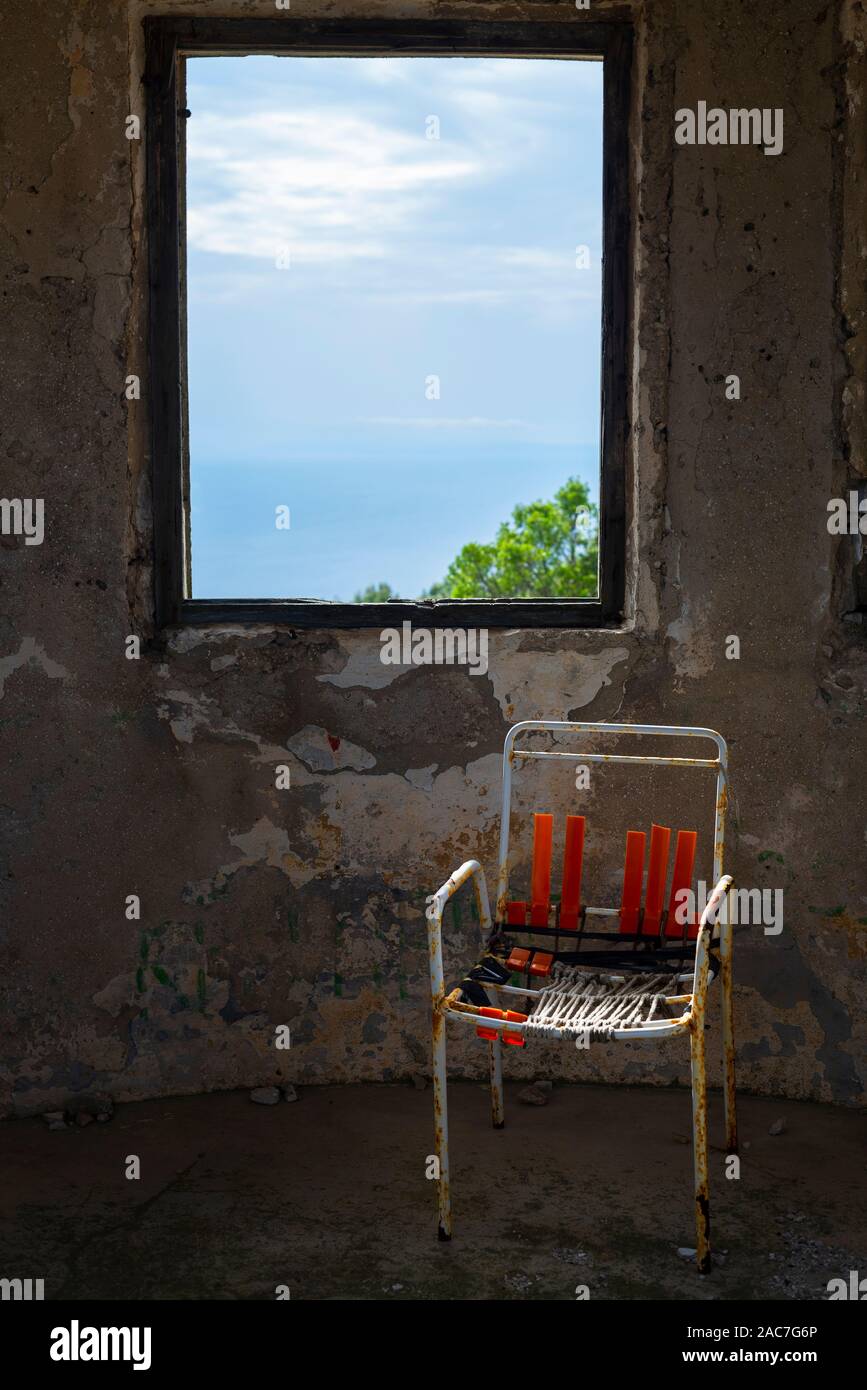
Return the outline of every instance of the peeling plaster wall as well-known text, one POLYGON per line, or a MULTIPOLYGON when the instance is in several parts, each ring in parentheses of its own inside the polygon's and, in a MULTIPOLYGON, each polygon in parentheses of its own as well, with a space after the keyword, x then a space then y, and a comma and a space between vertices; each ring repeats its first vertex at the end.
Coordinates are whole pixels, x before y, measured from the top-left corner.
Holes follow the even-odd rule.
MULTIPOLYGON (((865 1076, 865 628, 853 609, 850 544, 826 534, 826 504, 864 474, 865 266, 865 11, 859 0, 662 0, 636 5, 635 257, 628 618, 620 632, 491 632, 489 673, 383 667, 376 633, 229 629, 153 634, 151 620, 142 146, 124 139, 125 115, 143 110, 141 17, 148 13, 274 14, 269 1, 4 0, 0 254, 3 276, 2 495, 45 498, 47 535, 41 548, 0 537, 0 726, 3 736, 0 1065, 6 1111, 50 1110, 74 1090, 108 1091, 120 1099, 286 1080, 397 1080, 427 1065, 429 1043, 424 898, 470 853, 494 873, 501 743, 510 722, 539 716, 708 724, 730 739, 733 801, 729 865, 742 885, 785 888, 786 926, 780 938, 742 931, 735 952, 739 1083, 756 1091, 863 1104, 865 1076), (785 153, 773 159, 752 148, 675 147, 674 110, 698 102, 785 109, 785 153), (123 400, 126 372, 142 373, 144 401, 123 400), (291 1025, 292 1050, 274 1051, 274 1025, 291 1025), (743 399, 726 401, 722 378, 738 373, 743 399), (124 659, 128 633, 145 639, 140 661, 124 659), (291 792, 275 789, 275 764, 291 767, 291 792), (141 896, 141 921, 126 920, 127 895, 141 896), (740 635, 741 660, 725 660, 727 635, 740 635)), ((664 1084, 688 1077, 683 1047, 595 1047, 583 1055, 540 1046, 508 1061, 515 1072, 664 1084)), ((343 4, 298 0, 296 13, 573 16, 571 4, 343 4)), ((597 857, 589 866, 600 894, 616 895, 616 854, 598 847, 629 798, 614 778, 612 799, 595 779, 587 804, 597 857)), ((699 824, 695 795, 654 777, 626 820, 699 824)), ((452 973, 471 959, 477 928, 465 906, 447 928, 452 973)), ((456 1074, 480 1075, 486 1057, 475 1040, 456 1033, 449 1057, 456 1074)), ((557 784, 555 807, 575 806, 574 790, 557 784)))

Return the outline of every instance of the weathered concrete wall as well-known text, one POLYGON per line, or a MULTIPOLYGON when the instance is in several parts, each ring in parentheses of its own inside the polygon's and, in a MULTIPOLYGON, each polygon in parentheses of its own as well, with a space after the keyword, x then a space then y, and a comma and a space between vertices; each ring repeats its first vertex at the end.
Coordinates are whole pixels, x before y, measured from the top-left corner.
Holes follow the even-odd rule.
MULTIPOLYGON (((0 712, 4 749, 2 908, 2 1068, 5 1106, 17 1112, 51 1108, 74 1089, 108 1090, 119 1098, 289 1080, 397 1079, 427 1064, 429 1023, 423 898, 470 852, 494 871, 501 739, 513 720, 541 716, 710 724, 731 741, 733 804, 730 865, 742 885, 785 888, 786 930, 777 938, 746 929, 736 943, 736 1018, 741 1085, 765 1092, 860 1103, 865 1081, 865 631, 853 608, 850 541, 827 534, 826 504, 864 473, 864 11, 850 0, 660 0, 633 7, 638 27, 632 499, 629 618, 620 632, 492 632, 489 676, 442 668, 402 672, 380 665, 377 633, 189 630, 151 641, 142 146, 124 138, 125 115, 143 109, 141 16, 159 12, 274 14, 270 0, 124 4, 117 0, 6 0, 3 9, 3 316, 2 495, 46 499, 45 544, 1 537, 0 712), (698 103, 785 109, 785 150, 776 158, 749 147, 676 147, 674 110, 698 103), (143 402, 124 401, 126 372, 143 374, 143 402), (292 792, 274 790, 275 763, 291 764, 292 792), (128 633, 147 638, 140 661, 124 658, 128 633), (276 1023, 292 1027, 290 1052, 273 1049, 276 1023), (141 895, 141 922, 125 919, 126 895, 141 895), (740 375, 742 399, 725 399, 726 374, 740 375), (740 661, 725 658, 730 633, 741 637, 740 661)), ((580 1055, 535 1050, 509 1060, 514 1069, 662 1083, 687 1077, 684 1048, 598 1047, 580 1055)), ((343 4, 297 0, 303 13, 573 15, 571 4, 343 4)), ((656 777, 613 826, 671 815, 674 825, 697 824, 696 798, 656 777)), ((597 849, 607 812, 601 776, 588 797, 599 890, 614 895, 614 863, 597 849)), ((450 928, 451 961, 467 964, 475 928, 468 913, 450 928)), ((482 1046, 467 1039, 451 1048, 456 1071, 480 1071, 482 1046)), ((575 804, 568 784, 556 787, 556 805, 575 804)))

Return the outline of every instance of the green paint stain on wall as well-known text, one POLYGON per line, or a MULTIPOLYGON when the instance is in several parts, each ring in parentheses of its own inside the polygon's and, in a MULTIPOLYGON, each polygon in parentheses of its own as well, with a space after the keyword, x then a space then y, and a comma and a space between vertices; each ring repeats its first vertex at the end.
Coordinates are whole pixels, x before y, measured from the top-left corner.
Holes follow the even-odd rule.
POLYGON ((335 972, 334 977, 334 994, 338 997, 342 997, 342 987, 343 983, 341 975, 335 972))
POLYGON ((140 945, 140 956, 142 961, 146 962, 149 954, 149 943, 147 934, 145 931, 142 935, 140 945))
POLYGON ((770 850, 764 850, 758 854, 758 862, 763 863, 769 860, 772 860, 781 864, 785 863, 783 856, 777 852, 770 850))
POLYGON ((289 938, 291 942, 295 942, 299 941, 298 922, 297 912, 291 908, 287 910, 287 923, 289 938))
POLYGON ((151 968, 153 974, 159 983, 166 986, 171 986, 171 981, 166 971, 161 967, 157 965, 152 965, 151 968))
POLYGON ((204 929, 202 924, 197 922, 194 928, 194 933, 196 941, 201 945, 204 940, 204 929))
POLYGON ((197 972, 197 991, 199 1011, 204 1012, 206 1003, 206 978, 204 970, 200 969, 197 972))
POLYGON ((143 992, 144 988, 144 974, 143 969, 141 966, 136 969, 136 988, 139 993, 143 992))
POLYGON ((208 906, 216 900, 227 895, 229 888, 229 880, 221 885, 212 885, 205 894, 197 894, 194 900, 195 904, 199 906, 208 906))

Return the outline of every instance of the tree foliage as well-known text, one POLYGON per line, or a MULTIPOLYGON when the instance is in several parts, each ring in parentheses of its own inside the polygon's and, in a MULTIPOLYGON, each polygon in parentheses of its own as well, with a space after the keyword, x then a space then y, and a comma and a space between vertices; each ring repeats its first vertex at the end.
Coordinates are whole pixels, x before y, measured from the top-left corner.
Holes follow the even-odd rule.
POLYGON ((561 598, 588 597, 597 593, 598 537, 597 509, 590 505, 586 484, 572 477, 560 488, 552 501, 538 501, 514 507, 511 520, 500 525, 494 542, 466 544, 447 570, 444 580, 430 588, 425 597, 442 599, 561 598))
MULTIPOLYGON (((501 524, 493 542, 472 542, 464 546, 448 568, 445 577, 420 596, 425 599, 577 598, 595 596, 598 586, 598 509, 590 503, 586 484, 572 477, 559 489, 552 501, 539 501, 515 506, 510 520, 501 524)), ((356 594, 356 602, 383 602, 399 598, 387 583, 381 583, 356 594)))
POLYGON ((377 584, 369 585, 362 591, 355 594, 354 603, 380 603, 399 600, 399 596, 388 583, 382 582, 377 584))

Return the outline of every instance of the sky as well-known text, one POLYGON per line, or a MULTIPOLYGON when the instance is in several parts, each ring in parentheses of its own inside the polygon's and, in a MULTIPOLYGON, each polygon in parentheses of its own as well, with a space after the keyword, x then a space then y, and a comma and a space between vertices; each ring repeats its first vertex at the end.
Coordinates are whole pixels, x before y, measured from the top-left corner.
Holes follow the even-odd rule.
POLYGON ((466 542, 491 540, 517 503, 550 498, 569 476, 581 476, 598 498, 601 298, 602 62, 489 58, 318 58, 257 56, 187 60, 187 287, 192 597, 352 599, 371 583, 388 582, 401 597, 414 598, 437 581, 466 542))

